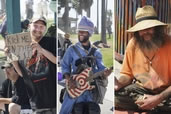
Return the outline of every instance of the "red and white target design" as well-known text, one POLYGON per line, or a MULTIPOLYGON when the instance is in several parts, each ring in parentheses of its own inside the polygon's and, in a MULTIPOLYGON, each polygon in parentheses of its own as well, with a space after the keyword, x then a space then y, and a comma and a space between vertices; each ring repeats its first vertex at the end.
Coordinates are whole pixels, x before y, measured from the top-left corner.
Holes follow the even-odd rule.
POLYGON ((95 87, 91 86, 90 86, 89 82, 86 80, 89 76, 89 72, 91 71, 91 68, 88 68, 86 69, 82 72, 80 74, 76 75, 73 76, 73 80, 77 80, 76 81, 78 85, 76 88, 72 89, 67 88, 67 90, 69 94, 72 98, 75 98, 81 95, 84 91, 89 90, 95 87))

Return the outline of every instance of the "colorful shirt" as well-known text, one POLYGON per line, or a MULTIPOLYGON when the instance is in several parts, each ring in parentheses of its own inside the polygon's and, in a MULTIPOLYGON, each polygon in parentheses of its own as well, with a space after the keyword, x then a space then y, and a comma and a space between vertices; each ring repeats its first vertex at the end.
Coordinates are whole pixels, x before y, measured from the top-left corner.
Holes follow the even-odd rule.
POLYGON ((171 51, 170 53, 171 47, 171 39, 168 38, 168 37, 164 37, 166 38, 166 42, 165 43, 162 47, 158 49, 152 61, 152 65, 151 66, 149 61, 137 44, 134 39, 131 39, 127 46, 123 63, 123 66, 120 73, 122 75, 128 76, 134 79, 138 80, 139 84, 146 88, 151 90, 154 91, 161 91, 170 85, 171 85, 171 69, 170 71, 171 65, 171 51))

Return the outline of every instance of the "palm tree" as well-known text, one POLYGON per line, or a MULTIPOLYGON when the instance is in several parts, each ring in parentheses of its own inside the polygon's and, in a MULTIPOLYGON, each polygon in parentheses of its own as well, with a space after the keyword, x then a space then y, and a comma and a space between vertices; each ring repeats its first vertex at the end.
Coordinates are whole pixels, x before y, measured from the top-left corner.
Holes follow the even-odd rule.
POLYGON ((93 3, 93 0, 82 0, 84 5, 84 9, 87 13, 87 16, 90 17, 91 11, 90 13, 90 9, 93 3))
POLYGON ((85 10, 87 12, 87 16, 90 17, 90 9, 93 3, 93 0, 72 0, 73 7, 79 15, 82 15, 82 10, 85 10))
POLYGON ((98 31, 99 29, 99 0, 97 0, 97 34, 100 32, 98 31))
POLYGON ((64 23, 64 31, 67 32, 68 32, 69 24, 69 1, 67 0, 65 0, 65 7, 64 5, 65 9, 64 14, 63 13, 62 19, 64 23))
POLYGON ((73 6, 73 7, 76 11, 77 14, 82 15, 82 9, 80 4, 81 4, 80 0, 73 0, 71 1, 73 6))
POLYGON ((106 10, 105 5, 106 7, 105 3, 106 5, 106 0, 102 0, 102 13, 101 11, 102 15, 102 17, 101 26, 102 24, 101 28, 102 32, 101 30, 101 41, 106 44, 107 43, 106 38, 106 10))
POLYGON ((58 11, 59 9, 58 13, 60 13, 60 10, 63 6, 65 9, 65 10, 62 16, 63 23, 64 27, 64 31, 67 32, 68 32, 69 24, 69 13, 70 7, 69 6, 70 0, 58 0, 58 6, 59 4, 58 11))

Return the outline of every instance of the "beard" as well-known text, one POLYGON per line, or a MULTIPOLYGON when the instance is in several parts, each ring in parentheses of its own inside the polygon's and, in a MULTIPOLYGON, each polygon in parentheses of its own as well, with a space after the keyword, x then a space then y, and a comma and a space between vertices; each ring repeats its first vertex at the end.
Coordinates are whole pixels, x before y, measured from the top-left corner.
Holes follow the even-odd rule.
POLYGON ((145 35, 141 36, 140 37, 138 32, 137 32, 134 34, 136 41, 141 49, 146 49, 150 51, 151 50, 157 49, 161 47, 164 43, 165 41, 163 36, 165 35, 163 33, 161 36, 160 31, 158 34, 158 31, 155 31, 154 34, 147 33, 146 35, 148 35, 152 38, 151 39, 147 41, 143 39, 145 38, 143 38, 144 36, 145 35))
POLYGON ((79 42, 84 43, 85 43, 89 40, 89 36, 87 35, 88 36, 83 36, 83 37, 82 41, 79 34, 78 38, 79 42))

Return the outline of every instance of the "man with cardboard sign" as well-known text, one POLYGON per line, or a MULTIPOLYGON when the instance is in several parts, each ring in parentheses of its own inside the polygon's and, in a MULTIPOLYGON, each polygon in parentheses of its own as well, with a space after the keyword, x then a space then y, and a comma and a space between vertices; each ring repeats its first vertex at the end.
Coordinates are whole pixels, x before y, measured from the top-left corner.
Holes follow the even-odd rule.
POLYGON ((9 50, 8 57, 7 59, 11 61, 18 60, 22 60, 26 61, 31 58, 32 53, 32 49, 30 45, 32 41, 31 42, 31 37, 29 32, 25 32, 23 33, 19 33, 8 35, 6 36, 5 41, 6 46, 8 49, 9 50))

